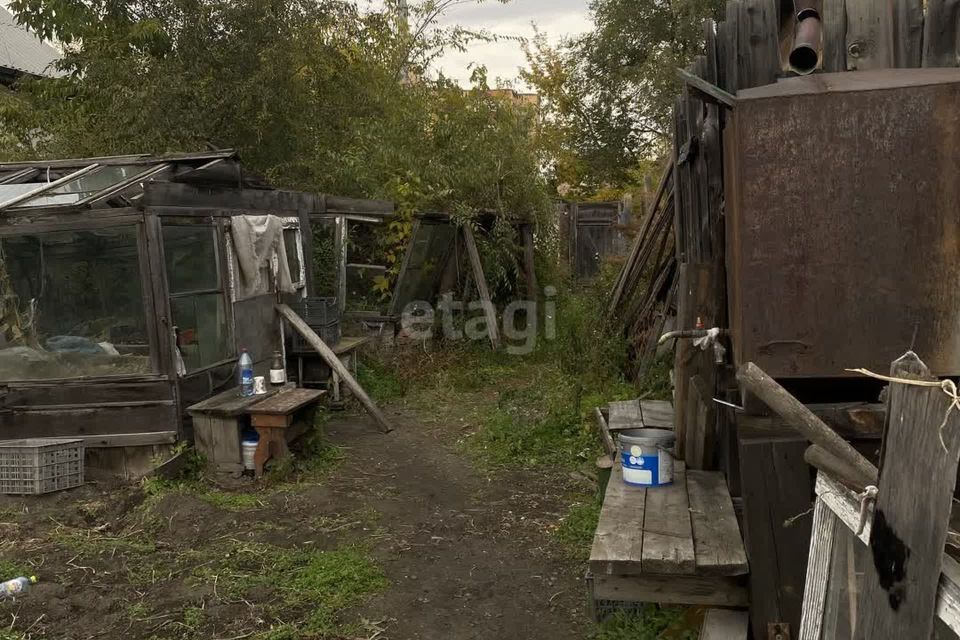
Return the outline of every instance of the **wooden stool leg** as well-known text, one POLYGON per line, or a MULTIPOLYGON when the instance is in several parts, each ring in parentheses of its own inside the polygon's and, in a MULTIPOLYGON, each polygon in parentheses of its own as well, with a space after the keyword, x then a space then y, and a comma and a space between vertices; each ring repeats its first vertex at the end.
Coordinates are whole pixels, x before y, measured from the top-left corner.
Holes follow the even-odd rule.
POLYGON ((262 476, 264 464, 270 456, 270 447, 271 433, 272 429, 260 427, 257 427, 256 430, 259 436, 258 445, 254 455, 255 475, 258 478, 262 476))

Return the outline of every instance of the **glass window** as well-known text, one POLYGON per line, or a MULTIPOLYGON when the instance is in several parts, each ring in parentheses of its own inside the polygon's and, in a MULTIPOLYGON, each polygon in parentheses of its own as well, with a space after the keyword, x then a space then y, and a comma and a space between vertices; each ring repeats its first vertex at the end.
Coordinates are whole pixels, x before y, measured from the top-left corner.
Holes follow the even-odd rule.
POLYGON ((301 274, 301 263, 300 254, 301 248, 299 240, 300 236, 298 228, 283 228, 283 237, 288 264, 292 281, 298 285, 304 284, 301 274))
POLYGON ((188 373, 229 358, 233 351, 229 349, 228 320, 222 293, 207 293, 171 298, 171 307, 176 329, 177 344, 188 373))
POLYGON ((171 310, 177 347, 188 373, 224 361, 234 355, 230 339, 229 316, 222 284, 218 255, 216 229, 209 225, 185 224, 163 221, 162 232, 171 310))
POLYGON ((0 245, 0 379, 42 379, 148 373, 151 369, 136 226, 107 229, 47 233, 2 238, 0 245))
POLYGON ((164 224, 163 233, 164 254, 168 278, 168 286, 171 293, 186 293, 196 291, 213 290, 220 289, 215 230, 211 226, 191 225, 179 226, 164 224))
MULTIPOLYGON (((114 185, 126 179, 142 173, 150 167, 146 165, 109 165, 100 167, 17 205, 14 207, 36 207, 69 204, 74 203, 114 185)), ((44 183, 28 183, 34 188, 40 187, 44 183)))

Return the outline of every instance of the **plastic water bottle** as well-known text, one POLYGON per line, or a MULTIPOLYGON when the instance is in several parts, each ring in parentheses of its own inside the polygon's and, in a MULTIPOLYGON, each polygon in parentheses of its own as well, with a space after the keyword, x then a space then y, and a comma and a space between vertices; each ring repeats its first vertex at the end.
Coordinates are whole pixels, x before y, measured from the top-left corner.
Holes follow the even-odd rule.
POLYGON ((251 357, 245 348, 242 348, 238 364, 239 371, 238 375, 239 381, 240 395, 245 397, 254 395, 254 377, 253 362, 251 357))
POLYGON ((38 580, 35 575, 30 577, 20 577, 0 583, 0 599, 13 599, 26 593, 29 589, 31 585, 36 584, 38 580))

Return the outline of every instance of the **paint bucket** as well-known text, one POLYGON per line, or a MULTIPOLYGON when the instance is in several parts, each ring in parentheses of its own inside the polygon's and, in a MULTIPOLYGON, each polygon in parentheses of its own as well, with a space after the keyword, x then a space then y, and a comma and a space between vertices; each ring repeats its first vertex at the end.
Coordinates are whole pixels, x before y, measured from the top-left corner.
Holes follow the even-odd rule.
POLYGON ((241 443, 241 447, 243 467, 245 471, 251 471, 255 470, 255 461, 254 463, 255 454, 258 444, 258 439, 251 439, 250 436, 245 436, 241 443))
POLYGON ((671 453, 675 442, 675 434, 672 430, 649 428, 621 431, 618 438, 623 476, 625 484, 638 486, 653 487, 671 484, 673 480, 673 458, 671 453))

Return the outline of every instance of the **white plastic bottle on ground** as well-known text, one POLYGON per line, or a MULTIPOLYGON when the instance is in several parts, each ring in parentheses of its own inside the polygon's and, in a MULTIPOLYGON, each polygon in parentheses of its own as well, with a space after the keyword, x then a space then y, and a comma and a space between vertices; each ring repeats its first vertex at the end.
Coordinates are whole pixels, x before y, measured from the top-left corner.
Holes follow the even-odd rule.
POLYGON ((15 598, 24 594, 29 590, 30 586, 37 583, 37 576, 28 577, 20 577, 0 583, 0 599, 15 598))

